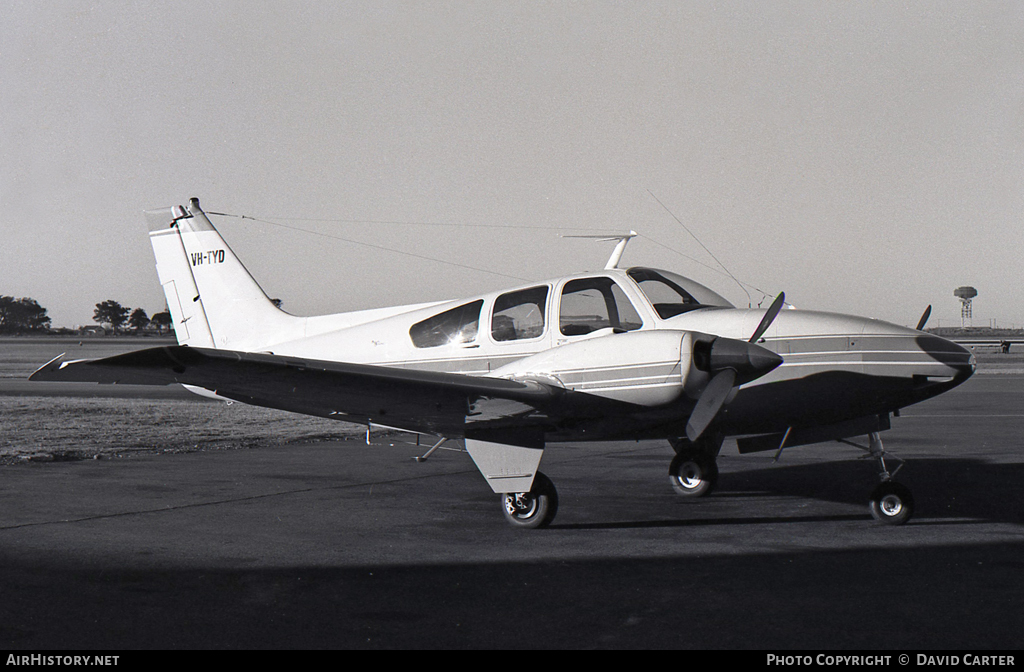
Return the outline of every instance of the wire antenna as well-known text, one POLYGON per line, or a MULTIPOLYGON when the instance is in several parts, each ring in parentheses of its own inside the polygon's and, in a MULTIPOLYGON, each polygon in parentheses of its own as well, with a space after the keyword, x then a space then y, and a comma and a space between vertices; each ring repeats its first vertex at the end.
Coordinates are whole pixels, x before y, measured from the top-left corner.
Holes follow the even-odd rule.
POLYGON ((694 239, 721 267, 736 283, 748 297, 748 307, 752 307, 752 299, 750 294, 743 285, 728 269, 699 239, 673 212, 648 189, 648 192, 656 202, 664 208, 676 222, 686 230, 694 239))
POLYGON ((473 266, 379 245, 365 242, 304 228, 283 224, 269 220, 250 216, 216 212, 209 212, 205 214, 225 217, 229 217, 258 222, 290 230, 318 236, 370 248, 419 259, 435 262, 454 267, 493 275, 515 280, 527 281, 527 278, 502 273, 488 269, 473 266))

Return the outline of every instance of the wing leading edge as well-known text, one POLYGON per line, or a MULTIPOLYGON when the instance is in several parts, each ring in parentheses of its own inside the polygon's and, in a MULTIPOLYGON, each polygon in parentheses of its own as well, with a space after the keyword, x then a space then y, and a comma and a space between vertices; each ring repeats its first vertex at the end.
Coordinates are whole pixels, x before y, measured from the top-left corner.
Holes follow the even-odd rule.
MULTIPOLYGON (((564 394, 564 390, 536 381, 523 381, 329 361, 303 359, 276 355, 182 346, 170 346, 147 349, 102 359, 65 361, 61 355, 31 374, 30 380, 155 385, 182 384, 205 388, 225 398, 256 405, 360 423, 375 423, 452 436, 462 436, 468 415, 478 415, 481 404, 493 399, 504 417, 540 412, 564 394)), ((490 420, 501 420, 489 413, 490 420)))

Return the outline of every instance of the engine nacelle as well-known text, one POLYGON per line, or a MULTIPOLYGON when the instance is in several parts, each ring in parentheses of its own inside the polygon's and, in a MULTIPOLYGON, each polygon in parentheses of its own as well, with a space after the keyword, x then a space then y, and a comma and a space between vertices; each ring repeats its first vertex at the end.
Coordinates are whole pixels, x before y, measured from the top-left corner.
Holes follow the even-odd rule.
POLYGON ((516 379, 530 379, 576 391, 643 406, 657 406, 673 402, 682 394, 687 386, 687 378, 695 372, 704 382, 697 381, 698 391, 706 384, 707 374, 695 370, 692 364, 693 333, 674 330, 617 333, 563 345, 514 362, 493 372, 494 376, 516 379))

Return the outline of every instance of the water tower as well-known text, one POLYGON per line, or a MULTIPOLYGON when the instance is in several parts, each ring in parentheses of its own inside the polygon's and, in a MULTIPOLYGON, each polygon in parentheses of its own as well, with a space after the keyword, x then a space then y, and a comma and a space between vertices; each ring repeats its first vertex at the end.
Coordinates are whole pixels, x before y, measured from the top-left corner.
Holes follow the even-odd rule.
POLYGON ((962 329, 972 325, 972 299, 978 295, 977 290, 973 287, 967 286, 963 286, 954 290, 954 296, 960 300, 962 305, 962 329))

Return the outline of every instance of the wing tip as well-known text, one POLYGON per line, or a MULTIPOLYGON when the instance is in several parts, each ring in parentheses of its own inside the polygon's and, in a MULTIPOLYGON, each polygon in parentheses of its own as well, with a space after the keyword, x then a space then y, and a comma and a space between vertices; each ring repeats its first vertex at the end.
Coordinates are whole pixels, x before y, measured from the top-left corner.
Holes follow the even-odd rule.
POLYGON ((65 363, 64 360, 66 353, 62 353, 55 357, 29 375, 28 380, 32 381, 49 380, 49 376, 53 373, 60 370, 65 363))

